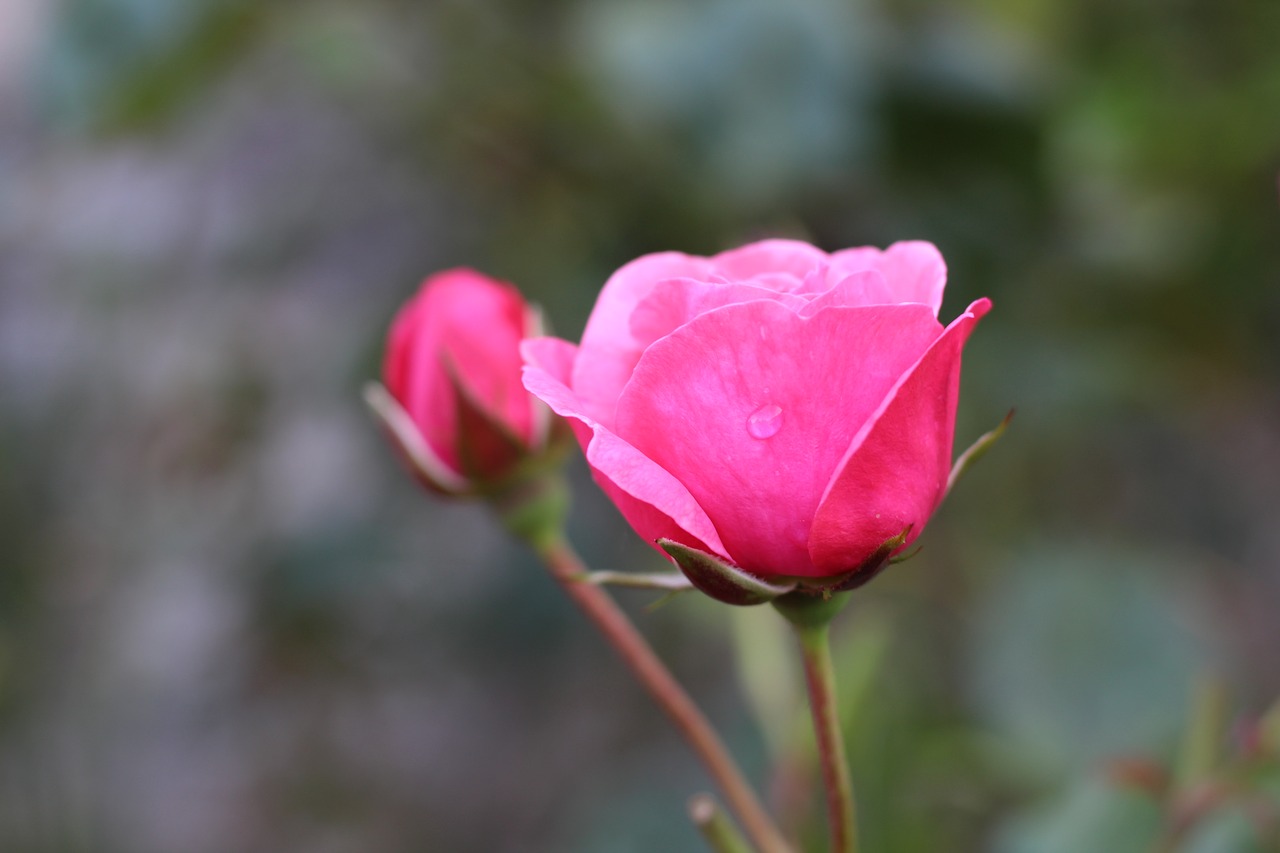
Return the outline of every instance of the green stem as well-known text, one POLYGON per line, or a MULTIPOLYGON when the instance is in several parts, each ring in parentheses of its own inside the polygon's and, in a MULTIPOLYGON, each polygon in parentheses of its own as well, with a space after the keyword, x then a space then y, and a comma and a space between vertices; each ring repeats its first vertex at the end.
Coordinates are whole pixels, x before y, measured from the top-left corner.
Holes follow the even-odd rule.
POLYGON ((700 759, 759 850, 765 853, 790 853, 790 847, 759 800, 712 726, 613 599, 602 588, 577 581, 588 570, 563 536, 544 535, 530 540, 554 577, 569 596, 602 633, 632 672, 666 713, 700 759))
POLYGON ((689 815, 709 845, 715 853, 754 853, 753 849, 727 815, 720 808, 710 794, 700 793, 691 798, 688 805, 689 815))
POLYGON ((856 853, 858 845, 856 811, 852 782, 837 710, 835 677, 831 659, 828 623, 802 624, 793 621, 801 649, 812 717, 827 797, 832 853, 856 853))
POLYGON ((1203 676, 1195 685, 1190 715, 1179 756, 1176 779, 1177 789, 1185 791, 1209 777, 1216 768, 1219 760, 1220 743, 1226 728, 1227 708, 1226 690, 1219 680, 1203 676))

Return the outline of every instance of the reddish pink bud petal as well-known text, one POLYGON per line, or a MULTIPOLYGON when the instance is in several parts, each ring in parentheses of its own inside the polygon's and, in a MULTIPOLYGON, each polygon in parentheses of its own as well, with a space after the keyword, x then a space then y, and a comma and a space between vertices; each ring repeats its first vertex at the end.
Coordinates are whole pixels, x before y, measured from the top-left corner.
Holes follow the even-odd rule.
POLYGON ((493 482, 499 480, 529 454, 529 447, 510 431, 507 426, 490 414, 483 405, 472 397, 465 384, 451 369, 449 375, 454 392, 454 408, 456 420, 455 449, 464 477, 476 482, 493 482))
POLYGON ((888 394, 873 416, 863 424, 833 476, 814 518, 808 544, 814 565, 825 575, 857 567, 883 543, 911 525, 913 531, 904 546, 917 537, 943 497, 950 469, 962 349, 978 319, 990 309, 990 301, 982 298, 956 319, 888 394))
MULTIPOLYGON (((396 316, 389 337, 384 369, 386 387, 413 422, 435 456, 456 474, 465 470, 459 455, 459 416, 456 385, 492 420, 507 429, 527 447, 532 447, 535 427, 534 410, 520 381, 521 362, 519 347, 529 321, 525 302, 516 288, 471 270, 455 269, 431 276, 396 316)), ((501 461, 494 459, 480 465, 490 471, 501 461)))

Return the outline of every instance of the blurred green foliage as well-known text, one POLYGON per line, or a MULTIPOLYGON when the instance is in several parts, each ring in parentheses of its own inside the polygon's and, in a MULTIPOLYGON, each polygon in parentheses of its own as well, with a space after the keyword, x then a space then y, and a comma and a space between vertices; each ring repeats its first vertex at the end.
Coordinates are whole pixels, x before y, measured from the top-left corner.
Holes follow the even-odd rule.
MULTIPOLYGON (((767 234, 802 236, 829 249, 919 237, 937 242, 951 266, 945 316, 983 294, 996 304, 968 349, 959 445, 1018 407, 1013 429, 958 488, 923 539, 924 553, 863 589, 842 626, 849 737, 870 851, 1142 850, 1165 825, 1159 801, 1108 780, 1105 761, 1119 752, 1174 763, 1195 679, 1212 672, 1229 684, 1228 720, 1255 718, 1280 692, 1274 633, 1280 574, 1280 7, 1269 0, 1152 3, 1147 0, 794 0, 479 0, 249 3, 236 0, 21 0, 0 14, 0 425, 0 848, 20 850, 697 850, 681 803, 706 781, 587 629, 478 507, 444 506, 414 491, 359 409, 359 383, 376 373, 386 319, 425 273, 462 262, 511 279, 544 306, 559 334, 575 337, 608 273, 637 254, 667 248, 707 254, 767 234)), ((683 598, 638 619, 763 781, 780 756, 772 793, 809 839, 821 837, 787 649, 760 626, 734 632, 724 610, 683 598)), ((655 563, 576 466, 575 538, 597 568, 648 567, 655 563)), ((1267 849, 1243 800, 1229 800, 1180 842, 1189 853, 1267 849)), ((1276 810, 1275 773, 1256 794, 1276 810)))

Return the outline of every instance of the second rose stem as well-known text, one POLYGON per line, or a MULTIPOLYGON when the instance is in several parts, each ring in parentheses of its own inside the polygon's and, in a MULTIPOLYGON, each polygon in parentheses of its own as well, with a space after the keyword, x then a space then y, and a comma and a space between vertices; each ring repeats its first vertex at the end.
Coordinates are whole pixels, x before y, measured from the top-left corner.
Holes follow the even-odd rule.
POLYGON ((762 853, 791 853, 791 849, 709 722, 623 612, 604 590, 576 580, 588 571, 567 541, 558 536, 532 543, 556 580, 617 651, 632 672, 667 714, 691 746, 719 787, 728 805, 741 821, 746 832, 762 853))

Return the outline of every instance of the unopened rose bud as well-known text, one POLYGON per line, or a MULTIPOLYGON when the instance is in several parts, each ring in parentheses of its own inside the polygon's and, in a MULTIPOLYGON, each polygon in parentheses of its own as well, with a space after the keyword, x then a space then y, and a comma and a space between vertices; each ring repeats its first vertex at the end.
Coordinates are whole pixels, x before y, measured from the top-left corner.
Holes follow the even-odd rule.
POLYGON ((415 474, 427 487, 444 494, 501 496, 553 454, 553 435, 560 433, 547 406, 524 390, 521 380, 520 342, 541 332, 539 317, 513 286, 461 267, 430 276, 396 315, 389 334, 383 372, 384 386, 370 385, 365 396, 415 474))

